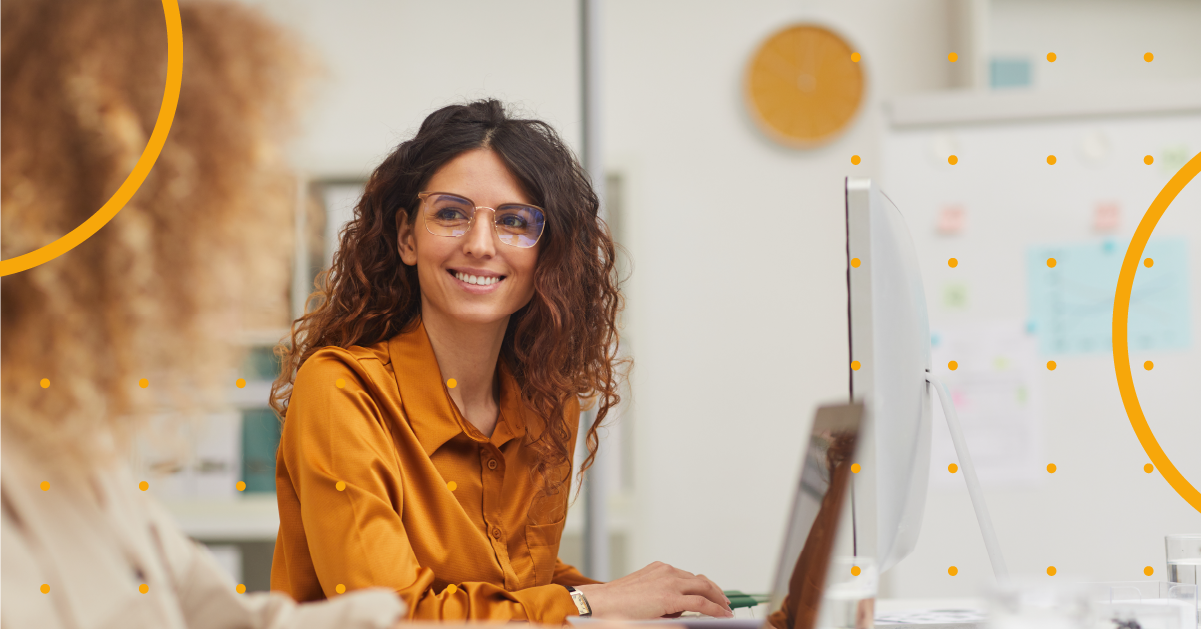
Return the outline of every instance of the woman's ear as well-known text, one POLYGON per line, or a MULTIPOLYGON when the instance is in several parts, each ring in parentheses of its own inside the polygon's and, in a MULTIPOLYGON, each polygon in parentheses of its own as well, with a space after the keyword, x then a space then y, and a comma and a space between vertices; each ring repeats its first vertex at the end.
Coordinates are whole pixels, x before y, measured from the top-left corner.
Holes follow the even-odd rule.
POLYGON ((417 262, 417 257, 415 237, 413 226, 408 219, 407 211, 402 209, 397 211, 398 237, 398 251, 402 260, 406 265, 415 266, 417 262))

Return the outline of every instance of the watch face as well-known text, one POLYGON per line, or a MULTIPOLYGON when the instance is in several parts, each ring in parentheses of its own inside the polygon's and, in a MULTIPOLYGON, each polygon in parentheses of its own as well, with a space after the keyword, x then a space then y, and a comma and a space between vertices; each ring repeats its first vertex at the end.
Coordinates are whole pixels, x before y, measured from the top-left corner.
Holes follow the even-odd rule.
POLYGON ((590 607, 582 593, 575 590, 571 590, 570 594, 577 607, 578 611, 581 616, 589 616, 591 613, 590 607))

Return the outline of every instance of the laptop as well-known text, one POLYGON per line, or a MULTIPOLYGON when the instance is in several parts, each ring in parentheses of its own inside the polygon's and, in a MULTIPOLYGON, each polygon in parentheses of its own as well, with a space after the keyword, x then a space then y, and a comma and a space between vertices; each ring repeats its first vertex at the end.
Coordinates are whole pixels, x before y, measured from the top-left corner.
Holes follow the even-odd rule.
MULTIPOLYGON (((693 629, 759 629, 768 625, 768 629, 812 629, 816 626, 826 582, 844 509, 849 500, 850 477, 864 412, 862 403, 823 406, 818 408, 805 447, 803 464, 792 500, 792 506, 783 546, 777 557, 772 589, 766 617, 744 618, 717 618, 689 615, 674 619, 657 619, 622 624, 660 624, 667 621, 693 629)), ((574 617, 569 619, 574 625, 603 621, 595 619, 574 617)), ((872 615, 871 604, 858 612, 869 622, 872 615)))

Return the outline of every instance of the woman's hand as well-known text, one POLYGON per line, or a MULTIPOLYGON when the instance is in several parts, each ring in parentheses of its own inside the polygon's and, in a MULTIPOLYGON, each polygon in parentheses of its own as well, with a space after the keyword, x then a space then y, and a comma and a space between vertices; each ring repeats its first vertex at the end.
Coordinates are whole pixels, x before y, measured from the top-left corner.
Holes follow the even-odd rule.
POLYGON ((683 571, 661 562, 655 562, 625 577, 608 583, 576 586, 577 590, 586 597, 594 618, 618 620, 639 620, 678 615, 683 612, 695 612, 714 617, 733 617, 729 601, 716 584, 704 576, 683 571))

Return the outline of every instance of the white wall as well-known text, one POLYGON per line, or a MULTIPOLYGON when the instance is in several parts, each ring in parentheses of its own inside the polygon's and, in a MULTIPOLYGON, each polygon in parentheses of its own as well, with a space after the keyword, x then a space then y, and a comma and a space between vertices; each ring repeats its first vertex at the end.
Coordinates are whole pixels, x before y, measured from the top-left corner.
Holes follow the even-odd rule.
POLYGON ((989 48, 994 56, 1028 57, 1032 63, 1034 87, 1064 88, 1145 79, 1168 80, 1201 77, 1201 37, 1197 37, 1197 29, 1201 27, 1201 2, 1192 0, 992 0, 989 18, 989 48), (1053 64, 1045 60, 1047 52, 1056 52, 1057 58, 1053 64), (1143 60, 1144 52, 1153 52, 1154 58, 1150 64, 1143 60))
POLYGON ((845 399, 847 351, 843 177, 875 174, 880 125, 876 113, 880 99, 893 94, 943 88, 951 79, 946 54, 949 31, 946 3, 938 0, 718 3, 680 1, 610 2, 606 22, 606 140, 609 167, 625 172, 627 219, 634 273, 628 291, 629 338, 634 358, 632 423, 635 433, 635 485, 639 506, 631 566, 660 560, 712 577, 723 587, 767 591, 811 415, 818 402, 845 399), (766 139, 749 120, 742 99, 743 70, 757 46, 776 30, 803 19, 829 24, 861 52, 868 80, 867 100, 849 132, 825 147, 806 152, 782 148, 766 139), (850 164, 852 153, 864 157, 859 167, 850 164))
POLYGON ((295 153, 296 164, 316 176, 364 177, 399 143, 415 134, 424 117, 441 106, 479 97, 496 97, 554 125, 569 143, 578 147, 580 129, 578 4, 554 0, 442 0, 435 2, 412 0, 246 0, 290 27, 312 46, 327 68, 325 78, 316 84, 316 96, 295 153))

